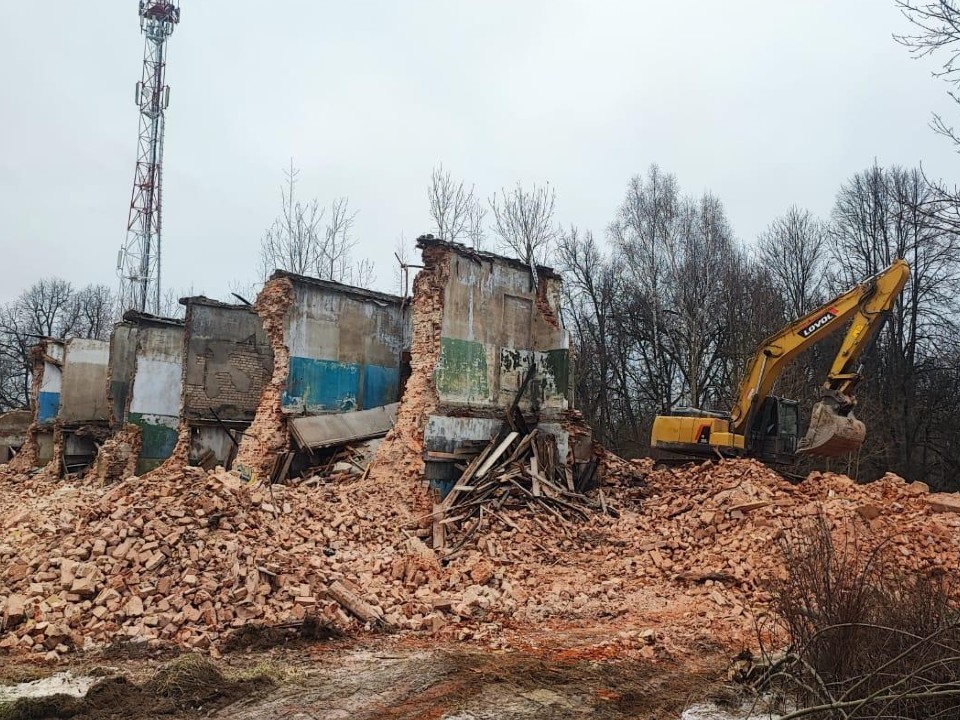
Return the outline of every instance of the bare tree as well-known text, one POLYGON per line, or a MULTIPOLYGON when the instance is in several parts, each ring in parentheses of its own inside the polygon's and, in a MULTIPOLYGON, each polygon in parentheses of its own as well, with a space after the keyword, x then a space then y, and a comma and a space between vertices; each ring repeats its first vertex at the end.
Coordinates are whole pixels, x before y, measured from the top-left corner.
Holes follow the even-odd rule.
POLYGON ((13 312, 20 329, 35 336, 63 338, 71 334, 76 324, 78 311, 76 305, 71 302, 76 291, 69 282, 58 278, 49 278, 40 280, 22 293, 13 304, 13 312))
POLYGON ((357 211, 350 211, 348 198, 341 197, 334 200, 329 207, 329 220, 324 229, 323 241, 319 244, 317 264, 315 271, 318 278, 342 282, 347 281, 348 277, 359 276, 361 265, 372 273, 372 265, 367 260, 351 270, 351 255, 356 243, 351 234, 357 211))
POLYGON ((519 182, 512 191, 502 189, 499 196, 493 195, 489 201, 493 217, 493 230, 505 250, 513 253, 520 259, 529 265, 544 264, 550 246, 560 233, 554 221, 556 193, 549 185, 543 186, 533 185, 528 191, 519 182))
MULTIPOLYGON (((942 51, 948 54, 939 71, 932 72, 934 76, 942 79, 955 89, 947 91, 955 102, 960 104, 960 94, 956 89, 960 84, 960 4, 955 0, 897 0, 897 6, 916 29, 915 34, 894 35, 895 39, 908 48, 914 57, 919 58, 933 55, 942 51)), ((960 137, 952 124, 935 112, 930 126, 937 132, 947 137, 960 149, 960 137)))
POLYGON ((433 169, 428 194, 430 212, 438 238, 452 242, 468 237, 471 208, 476 202, 473 185, 468 189, 462 181, 455 181, 449 171, 440 164, 433 169))
POLYGON ((772 275, 791 315, 798 319, 819 304, 823 288, 827 241, 826 226, 810 212, 793 205, 783 216, 776 218, 760 236, 758 244, 758 256, 760 261, 772 275))
POLYGON ((468 208, 468 219, 466 235, 475 250, 481 251, 486 248, 486 219, 487 211, 476 198, 468 208))
POLYGON ((299 173, 291 161, 290 169, 284 171, 285 184, 281 189, 281 212, 261 239, 261 275, 264 280, 275 269, 341 282, 370 282, 373 275, 373 263, 369 261, 353 263, 352 252, 356 244, 352 231, 357 212, 349 208, 349 199, 345 197, 335 198, 328 208, 323 208, 316 198, 306 201, 299 200, 296 193, 299 173))
POLYGON ((617 444, 615 416, 620 416, 620 404, 615 398, 622 397, 612 366, 616 363, 615 344, 610 342, 610 328, 618 287, 618 276, 591 231, 582 232, 573 225, 559 240, 557 250, 560 266, 564 273, 564 312, 566 324, 577 341, 578 355, 584 359, 573 364, 577 375, 575 379, 579 408, 597 429, 601 442, 617 444))
POLYGON ((316 198, 303 203, 296 196, 297 183, 300 170, 294 167, 292 160, 289 169, 284 171, 285 187, 281 187, 281 213, 265 233, 261 242, 261 256, 264 280, 274 268, 304 275, 314 272, 320 262, 321 228, 324 212, 316 198))
POLYGON ((159 316, 167 318, 182 319, 185 314, 185 306, 179 302, 180 298, 192 296, 196 294, 192 286, 186 290, 182 289, 178 290, 169 287, 163 292, 159 309, 159 316))
POLYGON ((676 369, 674 359, 668 351, 669 271, 667 244, 675 232, 681 201, 676 177, 651 164, 645 177, 638 175, 631 179, 615 220, 610 227, 610 234, 617 250, 629 297, 625 298, 622 315, 623 332, 634 344, 635 363, 625 366, 635 373, 634 384, 638 390, 640 405, 649 412, 667 412, 676 401, 675 384, 676 369))
POLYGON ((71 301, 74 308, 70 312, 75 318, 74 334, 80 337, 103 339, 109 338, 113 325, 117 320, 117 299, 109 287, 102 284, 88 285, 75 294, 71 301))
POLYGON ((240 298, 252 304, 256 298, 263 286, 263 282, 245 282, 237 280, 232 280, 228 285, 229 297, 225 298, 225 302, 234 303, 240 302, 240 298))
POLYGON ((722 380, 727 359, 723 352, 726 327, 722 320, 725 299, 723 280, 729 278, 729 269, 738 257, 722 203, 715 197, 708 194, 697 200, 686 199, 681 205, 676 231, 665 238, 667 265, 669 269, 671 312, 669 323, 673 330, 668 337, 668 347, 680 372, 683 395, 692 406, 699 407, 708 402, 718 404, 724 394, 722 380))
POLYGON ((930 378, 939 373, 954 351, 960 331, 957 321, 957 297, 960 290, 960 235, 920 211, 932 192, 919 171, 895 167, 887 169, 875 165, 844 184, 837 198, 833 213, 834 266, 837 270, 833 289, 841 289, 879 271, 897 257, 910 263, 911 275, 870 355, 874 381, 861 388, 860 396, 874 400, 867 405, 876 412, 875 425, 878 431, 868 436, 868 443, 876 443, 877 462, 904 475, 924 467, 938 447, 936 439, 942 429, 930 423, 945 395, 930 385, 930 378))
POLYGON ((361 287, 371 287, 376 280, 375 266, 374 262, 368 259, 362 259, 344 270, 340 278, 334 281, 361 287))

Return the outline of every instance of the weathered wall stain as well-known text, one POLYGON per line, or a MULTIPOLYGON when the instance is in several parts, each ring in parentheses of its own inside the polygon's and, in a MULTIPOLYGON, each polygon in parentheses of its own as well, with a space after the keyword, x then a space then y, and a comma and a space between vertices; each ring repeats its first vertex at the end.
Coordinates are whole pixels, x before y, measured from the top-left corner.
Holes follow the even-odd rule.
POLYGON ((129 422, 140 427, 141 443, 136 472, 143 473, 157 466, 169 457, 176 443, 181 404, 184 327, 181 321, 155 317, 129 311, 124 317, 124 322, 115 326, 110 345, 111 352, 109 382, 113 427, 116 430, 129 422))
POLYGON ((73 338, 66 342, 62 379, 61 399, 58 420, 62 423, 81 423, 108 422, 110 415, 110 409, 107 394, 107 385, 110 343, 102 340, 73 338))
POLYGON ((443 404, 493 408, 510 405, 532 362, 538 364, 534 390, 525 397, 520 405, 525 408, 563 410, 569 407, 569 341, 567 333, 557 321, 560 286, 560 278, 546 267, 538 274, 539 292, 533 285, 529 268, 515 261, 444 244, 451 249, 444 260, 449 266, 449 279, 445 286, 439 357, 434 378, 443 404))

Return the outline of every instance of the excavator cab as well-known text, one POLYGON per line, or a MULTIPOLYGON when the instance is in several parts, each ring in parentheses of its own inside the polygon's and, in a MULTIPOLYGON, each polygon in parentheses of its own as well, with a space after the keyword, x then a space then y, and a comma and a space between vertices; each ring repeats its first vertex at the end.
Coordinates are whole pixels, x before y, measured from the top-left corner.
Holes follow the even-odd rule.
POLYGON ((799 406, 797 401, 770 395, 766 397, 754 415, 746 432, 745 442, 747 453, 768 462, 777 463, 790 463, 797 448, 798 434, 799 406))

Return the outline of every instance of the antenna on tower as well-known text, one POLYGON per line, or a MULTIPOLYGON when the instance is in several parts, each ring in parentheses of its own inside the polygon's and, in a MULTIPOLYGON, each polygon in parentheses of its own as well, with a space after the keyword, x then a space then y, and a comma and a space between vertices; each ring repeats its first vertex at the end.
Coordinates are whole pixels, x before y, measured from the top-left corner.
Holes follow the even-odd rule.
POLYGON ((128 220, 126 241, 118 257, 118 270, 121 280, 121 298, 124 308, 160 314, 160 291, 162 164, 165 110, 169 104, 170 88, 164 83, 167 41, 180 19, 179 1, 166 0, 139 0, 140 27, 145 37, 145 44, 142 79, 136 84, 135 101, 140 110, 138 152, 128 220))

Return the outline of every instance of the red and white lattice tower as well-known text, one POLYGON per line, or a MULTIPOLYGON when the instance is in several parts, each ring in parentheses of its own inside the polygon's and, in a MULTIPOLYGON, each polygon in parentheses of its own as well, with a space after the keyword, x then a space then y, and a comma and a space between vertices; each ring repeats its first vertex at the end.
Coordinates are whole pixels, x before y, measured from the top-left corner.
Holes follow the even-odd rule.
POLYGON ((161 214, 162 163, 165 110, 169 103, 169 88, 165 83, 165 73, 167 41, 180 19, 179 3, 166 0, 139 0, 139 13, 145 44, 142 79, 136 84, 135 100, 140 110, 138 153, 125 242, 118 259, 123 309, 131 309, 158 314, 160 309, 161 214))

